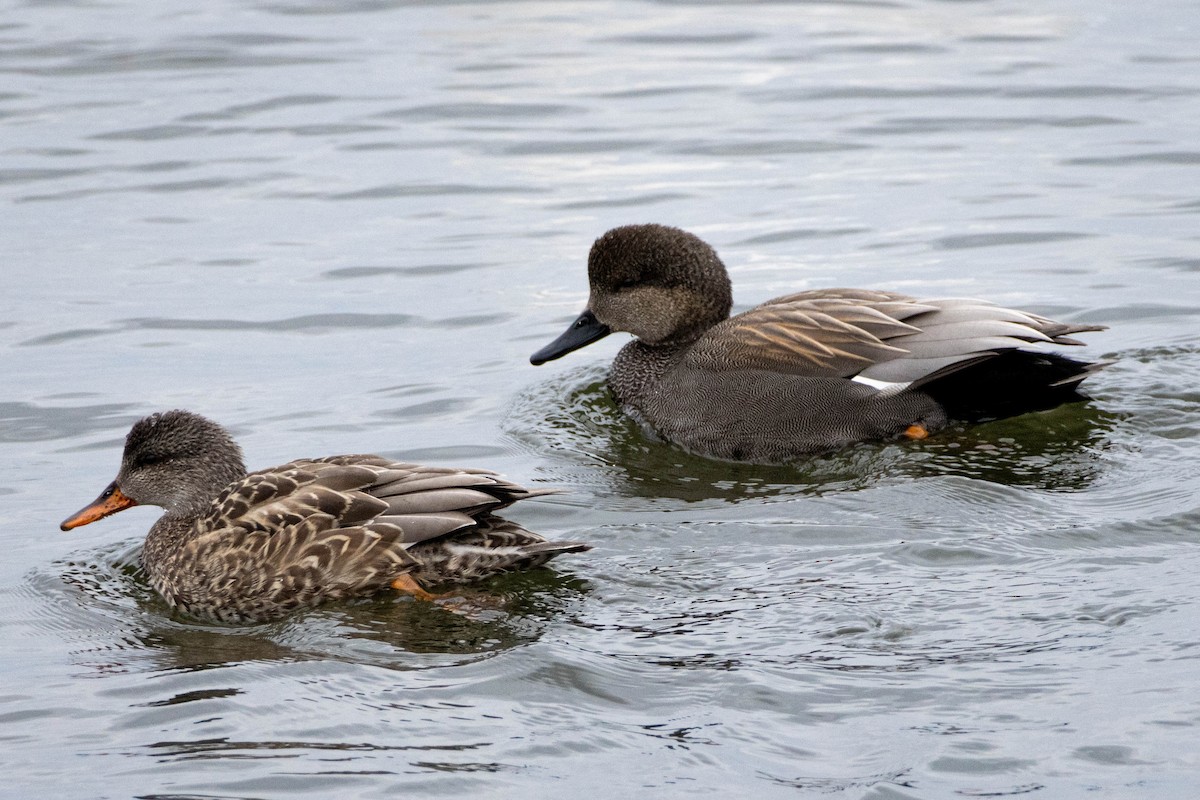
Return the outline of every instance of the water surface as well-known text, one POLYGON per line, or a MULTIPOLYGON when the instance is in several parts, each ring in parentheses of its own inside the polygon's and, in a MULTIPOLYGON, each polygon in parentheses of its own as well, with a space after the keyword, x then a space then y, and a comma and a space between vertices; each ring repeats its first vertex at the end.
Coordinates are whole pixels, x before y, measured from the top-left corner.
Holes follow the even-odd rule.
POLYGON ((904 798, 1035 796, 1193 798, 1197 793, 1200 475, 1200 262, 1197 258, 1200 14, 1184 1, 1132 6, 1012 0, 765 4, 678 2, 114 2, 82 4, 13 2, 4 16, 0 92, 0 341, 6 378, 0 396, 0 571, 2 794, 15 797, 162 798, 697 796, 904 798), (1087 356, 1117 361, 1091 382, 1092 403, 946 433, 918 443, 864 445, 781 469, 705 461, 644 438, 607 399, 602 377, 621 336, 535 370, 526 360, 583 307, 589 243, 612 225, 650 221, 681 225, 711 241, 729 266, 741 307, 796 289, 842 285, 984 298, 1112 330, 1088 337, 1087 356), (519 521, 554 538, 590 540, 596 550, 480 587, 475 615, 392 598, 328 607, 259 627, 208 627, 173 615, 136 572, 138 545, 157 511, 138 508, 67 536, 56 525, 112 480, 126 428, 141 414, 186 406, 229 425, 255 468, 306 455, 369 451, 435 463, 489 467, 521 482, 570 490, 513 509, 519 521))

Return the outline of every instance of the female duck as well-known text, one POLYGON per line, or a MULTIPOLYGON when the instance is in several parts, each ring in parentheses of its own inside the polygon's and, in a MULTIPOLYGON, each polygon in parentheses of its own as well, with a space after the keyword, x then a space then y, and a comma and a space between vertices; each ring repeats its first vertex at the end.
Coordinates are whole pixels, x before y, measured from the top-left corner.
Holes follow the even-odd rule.
POLYGON ((558 554, 591 549, 579 542, 552 542, 490 513, 522 499, 548 492, 527 490, 488 471, 417 466, 370 455, 347 455, 301 460, 247 474, 239 447, 221 426, 194 413, 177 410, 153 414, 135 423, 128 435, 118 476, 95 501, 62 523, 63 531, 84 525, 136 504, 157 505, 167 512, 151 527, 142 552, 142 565, 155 589, 174 607, 194 616, 225 622, 258 622, 325 601, 372 594, 392 588, 430 599, 421 583, 467 582, 505 571, 540 566, 558 554))
POLYGON ((1102 365, 1029 349, 1030 344, 1080 345, 1069 334, 1105 329, 1101 326, 1060 323, 1039 316, 964 298, 921 300, 891 292, 848 289, 811 290, 776 298, 730 319, 731 289, 726 269, 710 245, 678 228, 650 224, 613 228, 593 244, 588 261, 590 296, 587 310, 556 340, 530 357, 535 366, 560 357, 618 330, 637 336, 620 350, 612 366, 608 383, 621 408, 662 437, 702 455, 741 461, 784 462, 801 454, 865 440, 926 436, 954 420, 979 421, 1046 409, 1081 398, 1077 385, 1102 365))

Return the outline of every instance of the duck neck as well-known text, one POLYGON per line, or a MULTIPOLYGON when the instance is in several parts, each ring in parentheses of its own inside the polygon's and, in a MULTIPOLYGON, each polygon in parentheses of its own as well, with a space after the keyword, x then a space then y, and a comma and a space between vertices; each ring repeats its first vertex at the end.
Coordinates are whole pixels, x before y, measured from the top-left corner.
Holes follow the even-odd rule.
POLYGON ((175 554, 179 553, 184 545, 195 536, 197 515, 186 517, 176 514, 165 514, 153 524, 142 547, 141 562, 152 582, 175 554))
POLYGON ((687 342, 657 345, 648 345, 637 339, 626 344, 618 353, 611 367, 608 383, 618 405, 640 408, 646 398, 657 391, 658 384, 662 377, 677 364, 693 343, 687 342))
POLYGON ((144 543, 142 554, 142 564, 152 578, 160 566, 181 550, 185 544, 206 530, 196 523, 207 514, 221 494, 229 485, 246 477, 247 473, 240 456, 220 465, 198 471, 187 484, 188 488, 185 494, 167 506, 165 512, 152 527, 144 543))

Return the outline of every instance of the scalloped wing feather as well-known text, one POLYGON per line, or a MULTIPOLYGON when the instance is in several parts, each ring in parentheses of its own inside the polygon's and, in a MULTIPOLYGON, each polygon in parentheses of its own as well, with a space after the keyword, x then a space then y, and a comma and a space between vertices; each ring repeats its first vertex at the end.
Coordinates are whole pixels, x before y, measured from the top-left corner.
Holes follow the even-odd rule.
POLYGON ((1004 350, 1036 344, 1079 345, 1066 334, 1105 329, 1101 326, 1070 324, 968 298, 916 299, 898 293, 849 289, 825 289, 778 297, 714 326, 699 339, 684 358, 689 366, 709 370, 760 369, 808 377, 864 378, 895 383, 911 383, 961 368, 1004 350))
MULTIPOLYGON (((576 543, 548 544, 544 538, 491 516, 489 511, 548 491, 531 491, 485 470, 462 470, 397 463, 377 456, 348 455, 298 461, 252 473, 224 490, 204 516, 197 520, 186 543, 152 572, 156 587, 169 601, 192 613, 232 622, 271 618, 294 608, 385 589, 399 575, 421 569, 424 574, 440 574, 436 565, 425 564, 409 548, 444 554, 453 546, 472 576, 515 567, 503 564, 540 563, 561 552, 573 552, 582 547, 576 543), (493 534, 480 538, 479 531, 520 530, 526 546, 538 546, 517 558, 485 551, 490 545, 504 550, 509 545, 493 534), (481 546, 462 556, 462 537, 481 546)), ((439 576, 443 580, 459 579, 452 574, 439 576)))
POLYGON ((313 515, 279 532, 237 527, 213 530, 188 542, 178 555, 172 579, 155 586, 169 601, 185 610, 232 622, 267 619, 293 609, 374 592, 387 588, 396 577, 420 568, 420 562, 397 543, 402 531, 394 526, 376 524, 342 528, 326 515, 313 515), (210 602, 215 596, 223 599, 218 606, 210 602))
POLYGON ((924 313, 929 308, 894 293, 845 290, 820 290, 789 295, 748 310, 713 327, 699 339, 686 356, 688 365, 707 370, 758 369, 810 377, 851 377, 869 366, 905 356, 906 351, 887 340, 918 331, 902 319, 924 313))

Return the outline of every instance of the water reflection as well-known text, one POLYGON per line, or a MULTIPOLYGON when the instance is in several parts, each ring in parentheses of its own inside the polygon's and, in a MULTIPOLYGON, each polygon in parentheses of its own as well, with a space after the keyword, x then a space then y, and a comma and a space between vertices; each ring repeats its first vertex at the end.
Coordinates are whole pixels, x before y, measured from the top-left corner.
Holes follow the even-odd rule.
POLYGON ((316 752, 331 751, 346 753, 360 752, 419 751, 437 751, 462 752, 477 749, 481 743, 446 745, 424 744, 400 745, 385 745, 366 743, 327 742, 274 740, 270 741, 241 741, 224 738, 184 741, 160 741, 147 746, 151 755, 160 760, 181 760, 228 757, 239 758, 284 758, 316 752))

